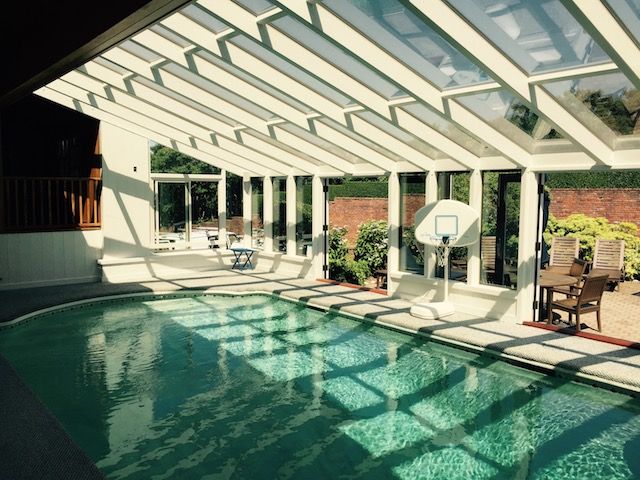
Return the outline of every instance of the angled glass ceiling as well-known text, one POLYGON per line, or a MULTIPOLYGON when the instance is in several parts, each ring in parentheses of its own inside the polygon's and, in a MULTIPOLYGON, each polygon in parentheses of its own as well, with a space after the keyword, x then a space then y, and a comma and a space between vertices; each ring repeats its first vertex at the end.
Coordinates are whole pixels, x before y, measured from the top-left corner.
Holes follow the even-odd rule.
POLYGON ((635 37, 637 43, 640 45, 640 0, 606 0, 606 3, 615 14, 620 21, 626 26, 628 31, 635 37))
POLYGON ((412 68, 441 89, 458 86, 477 84, 491 80, 488 75, 464 56, 448 42, 430 28, 415 14, 397 0, 364 0, 360 1, 326 0, 321 4, 326 6, 365 36, 388 51, 405 64, 412 68))
POLYGON ((422 104, 416 103, 399 107, 431 127, 446 136, 459 145, 468 150, 477 156, 487 156, 498 155, 497 151, 473 137, 459 128, 452 122, 444 118, 422 104))
POLYGON ((267 0, 234 0, 239 4, 240 4, 255 15, 260 15, 276 7, 272 3, 267 0))
POLYGON ((535 73, 609 61, 609 57, 568 11, 559 0, 446 0, 454 7, 476 28, 528 73, 535 73))
POLYGON ((524 146, 530 151, 533 147, 532 140, 561 138, 560 134, 552 126, 545 122, 524 103, 505 89, 460 97, 456 100, 505 135, 524 146))
POLYGON ((197 4, 191 4, 182 9, 181 13, 202 26, 217 34, 230 29, 230 27, 207 13, 202 9, 197 6, 197 4))
POLYGON ((640 92, 630 80, 621 72, 617 72, 573 79, 546 83, 544 87, 565 107, 596 134, 602 138, 608 138, 612 135, 621 136, 640 135, 640 92))
POLYGON ((298 21, 290 17, 282 17, 270 23, 295 40, 326 60, 383 97, 388 99, 406 97, 407 93, 358 61, 333 44, 298 21))

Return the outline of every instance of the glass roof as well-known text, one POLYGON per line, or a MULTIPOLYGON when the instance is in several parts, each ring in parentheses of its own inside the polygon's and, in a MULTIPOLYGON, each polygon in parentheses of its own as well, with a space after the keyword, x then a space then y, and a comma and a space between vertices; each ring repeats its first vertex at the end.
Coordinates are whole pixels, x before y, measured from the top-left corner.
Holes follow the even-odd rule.
POLYGON ((443 88, 476 84, 490 80, 487 74, 465 57, 448 42, 430 28, 415 14, 406 8, 397 0, 373 0, 363 1, 325 0, 323 3, 352 26, 371 40, 381 45, 401 61, 415 70, 437 86, 443 88))
POLYGON ((590 128, 599 136, 605 137, 612 132, 617 136, 640 135, 640 92, 630 80, 621 72, 610 73, 548 83, 543 86, 577 118, 590 128))
POLYGON ((618 18, 627 28, 630 33, 635 37, 636 41, 640 44, 640 0, 606 0, 606 2, 614 12, 618 18))
POLYGON ((389 99, 408 96, 405 92, 370 69, 318 34, 312 31, 296 20, 290 17, 284 17, 276 20, 270 24, 281 30, 295 40, 343 71, 383 97, 389 99))
POLYGON ((240 4, 255 15, 260 15, 276 7, 272 3, 267 0, 235 0, 236 3, 240 4))
POLYGON ((522 141, 523 133, 530 139, 553 139, 562 138, 561 134, 546 122, 542 122, 538 115, 531 110, 526 104, 505 89, 461 97, 456 100, 503 133, 516 141, 522 141))
POLYGON ((330 86, 279 56, 272 52, 261 46, 251 39, 242 35, 238 35, 231 39, 230 42, 255 56, 264 62, 277 69, 283 73, 314 90, 339 105, 345 107, 353 102, 350 98, 344 95, 336 89, 330 86))
POLYGON ((497 151, 473 137, 459 128, 452 122, 444 118, 422 104, 416 103, 415 104, 405 105, 401 108, 431 127, 446 136, 459 145, 465 148, 477 156, 487 156, 498 155, 497 151))
POLYGON ((474 26, 525 70, 529 73, 534 73, 609 61, 606 54, 561 3, 560 0, 446 0, 453 6, 474 26))
POLYGON ((230 29, 230 27, 214 17, 210 15, 200 8, 195 4, 191 4, 182 9, 181 13, 202 26, 217 34, 230 29))

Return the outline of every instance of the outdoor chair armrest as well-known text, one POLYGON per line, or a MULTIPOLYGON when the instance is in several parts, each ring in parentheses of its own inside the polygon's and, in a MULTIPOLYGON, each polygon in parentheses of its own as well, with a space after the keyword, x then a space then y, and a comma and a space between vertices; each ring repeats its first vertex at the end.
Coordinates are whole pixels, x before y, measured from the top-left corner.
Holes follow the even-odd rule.
POLYGON ((562 290, 554 288, 550 290, 555 293, 559 293, 572 296, 577 297, 580 295, 580 291, 582 290, 582 287, 574 286, 570 286, 571 290, 572 291, 566 290, 562 290), (574 294, 573 291, 577 291, 574 294))

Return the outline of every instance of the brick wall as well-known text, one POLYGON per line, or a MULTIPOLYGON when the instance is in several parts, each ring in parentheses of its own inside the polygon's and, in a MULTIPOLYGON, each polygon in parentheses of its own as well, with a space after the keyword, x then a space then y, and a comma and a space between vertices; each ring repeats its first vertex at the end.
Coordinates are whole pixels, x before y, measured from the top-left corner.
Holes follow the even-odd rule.
POLYGON ((640 226, 640 189, 575 189, 563 188, 550 190, 551 197, 550 212, 557 218, 564 218, 575 213, 581 213, 591 217, 605 217, 612 223, 625 221, 634 223, 640 226))
MULTIPOLYGON (((349 245, 354 246, 357 238, 358 228, 361 223, 372 220, 388 220, 388 200, 384 198, 337 197, 334 200, 329 202, 329 212, 330 228, 337 227, 347 227, 348 230, 347 239, 349 245)), ((409 225, 413 224, 415 212, 424 205, 425 201, 424 195, 404 195, 405 209, 405 213, 403 221, 404 225, 409 225)))

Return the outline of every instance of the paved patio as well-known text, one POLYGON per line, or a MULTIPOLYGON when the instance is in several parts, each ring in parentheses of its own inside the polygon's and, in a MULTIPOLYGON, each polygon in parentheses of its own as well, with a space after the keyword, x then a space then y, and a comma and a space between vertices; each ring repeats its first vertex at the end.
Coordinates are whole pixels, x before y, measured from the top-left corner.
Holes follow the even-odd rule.
MULTIPOLYGON (((602 305, 602 335, 629 341, 640 343, 640 281, 628 281, 622 283, 618 291, 604 293, 602 305)), ((596 314, 586 314, 580 321, 585 332, 597 333, 596 314)), ((558 311, 563 321, 569 321, 566 313, 558 311)), ((561 295, 556 294, 559 298, 561 295)))

